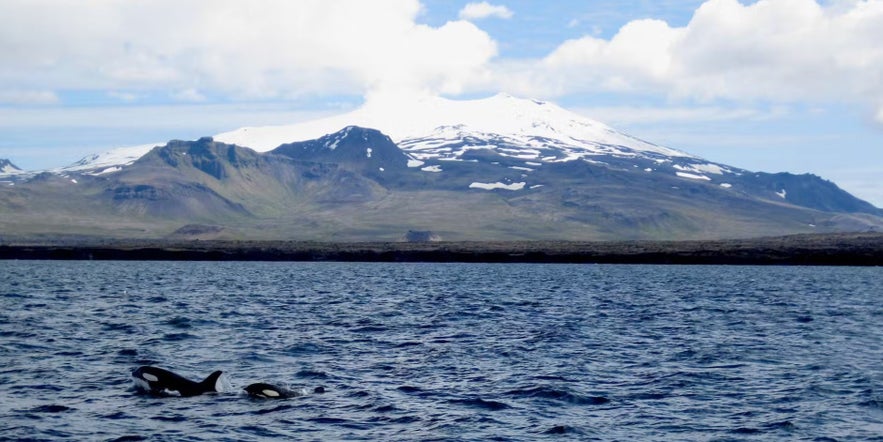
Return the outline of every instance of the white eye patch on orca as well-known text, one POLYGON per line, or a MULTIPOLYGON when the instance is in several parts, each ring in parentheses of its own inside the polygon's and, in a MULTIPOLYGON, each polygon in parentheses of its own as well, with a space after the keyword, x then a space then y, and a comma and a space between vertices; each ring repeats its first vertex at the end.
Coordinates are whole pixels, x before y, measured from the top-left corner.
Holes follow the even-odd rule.
POLYGON ((279 392, 269 389, 264 389, 263 391, 262 389, 262 394, 268 397, 278 397, 280 396, 279 392))
POLYGON ((142 377, 146 380, 150 382, 156 382, 158 381, 158 377, 148 373, 141 373, 142 377))

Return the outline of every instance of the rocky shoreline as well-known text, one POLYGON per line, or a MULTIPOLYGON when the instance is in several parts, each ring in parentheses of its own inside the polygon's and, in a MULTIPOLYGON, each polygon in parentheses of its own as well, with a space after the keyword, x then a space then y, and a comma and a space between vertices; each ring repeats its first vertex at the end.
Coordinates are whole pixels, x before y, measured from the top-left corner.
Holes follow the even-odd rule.
POLYGON ((636 241, 596 242, 541 241, 491 242, 378 242, 342 243, 271 241, 191 241, 169 240, 131 240, 79 238, 28 240, 0 239, 0 259, 83 260, 180 260, 207 261, 343 261, 366 262, 457 262, 685 264, 774 265, 836 265, 883 266, 883 233, 855 233, 846 234, 797 235, 780 237, 702 241, 636 241))

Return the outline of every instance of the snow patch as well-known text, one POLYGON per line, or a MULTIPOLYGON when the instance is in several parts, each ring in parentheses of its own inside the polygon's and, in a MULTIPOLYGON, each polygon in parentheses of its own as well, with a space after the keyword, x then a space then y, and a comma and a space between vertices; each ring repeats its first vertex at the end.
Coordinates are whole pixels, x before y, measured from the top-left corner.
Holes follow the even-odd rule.
POLYGON ((675 173, 678 176, 684 178, 699 180, 704 180, 708 181, 712 180, 708 177, 703 175, 692 174, 694 173, 682 172, 679 171, 675 173))
POLYGON ((722 175, 726 172, 729 172, 729 170, 725 169, 718 165, 714 164, 706 163, 708 164, 695 164, 691 165, 693 170, 699 172, 709 173, 713 174, 722 175))
POLYGON ((694 164, 680 165, 676 164, 672 166, 677 170, 690 173, 701 174, 709 173, 713 174, 722 175, 725 171, 729 172, 729 170, 714 164, 706 163, 708 164, 694 164))
POLYGON ((408 159, 407 166, 407 167, 412 168, 418 167, 422 166, 425 162, 420 160, 412 159, 408 159))
POLYGON ((786 199, 787 193, 785 189, 783 189, 778 192, 776 192, 777 195, 783 199, 786 199))
POLYGON ((430 172, 437 173, 442 172, 442 170, 440 166, 436 165, 431 165, 433 166, 429 166, 421 168, 422 171, 426 172, 430 172))
POLYGON ((517 166, 510 166, 509 168, 511 169, 524 171, 531 172, 535 170, 535 169, 525 167, 517 166))
POLYGON ((367 149, 366 147, 366 152, 367 158, 371 158, 373 150, 371 149, 373 148, 368 147, 367 149))
POLYGON ((497 189, 508 190, 513 191, 522 190, 526 184, 525 182, 520 182, 509 184, 499 182, 491 183, 486 183, 474 182, 469 185, 469 188, 473 188, 487 190, 492 190, 497 189))
POLYGON ((112 167, 110 167, 95 173, 92 174, 95 175, 102 175, 111 173, 116 172, 122 170, 122 167, 116 166, 112 167))
POLYGON ((720 187, 727 188, 732 188, 732 184, 728 183, 722 183, 721 182, 720 187))
POLYGON ((136 146, 119 148, 86 157, 73 164, 53 171, 58 172, 87 171, 129 165, 146 154, 161 143, 155 143, 136 146))

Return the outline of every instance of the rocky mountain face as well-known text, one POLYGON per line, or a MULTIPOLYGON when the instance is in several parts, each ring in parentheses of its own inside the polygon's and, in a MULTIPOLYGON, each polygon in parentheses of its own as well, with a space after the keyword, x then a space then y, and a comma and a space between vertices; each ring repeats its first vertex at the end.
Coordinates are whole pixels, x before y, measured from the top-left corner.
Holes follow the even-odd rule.
POLYGON ((882 230, 883 211, 839 189, 835 184, 812 175, 752 172, 713 162, 621 134, 603 124, 580 117, 548 103, 499 96, 476 102, 433 101, 392 114, 375 108, 304 125, 246 129, 192 141, 173 141, 157 147, 143 146, 90 157, 72 167, 48 173, 4 175, 9 184, 0 187, 0 232, 6 235, 98 235, 146 238, 152 237, 351 241, 368 240, 518 240, 693 239, 734 238, 817 232, 882 230), (324 133, 326 127, 343 122, 372 122, 382 129, 344 124, 324 133), (432 232, 419 239, 412 232, 432 232))

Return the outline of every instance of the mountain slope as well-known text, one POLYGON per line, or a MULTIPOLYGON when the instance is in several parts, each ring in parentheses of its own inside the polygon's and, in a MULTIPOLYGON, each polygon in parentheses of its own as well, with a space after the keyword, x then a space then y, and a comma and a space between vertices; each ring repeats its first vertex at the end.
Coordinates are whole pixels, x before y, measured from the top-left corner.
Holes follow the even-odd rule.
MULTIPOLYGON (((419 162, 379 131, 352 126, 316 140, 287 144, 265 153, 205 138, 194 141, 173 141, 158 147, 123 169, 94 176, 87 173, 42 174, 14 186, 0 187, 0 208, 9 215, 0 220, 2 231, 23 234, 102 234, 111 236, 197 238, 335 240, 398 240, 414 230, 447 240, 505 240, 692 239, 731 238, 796 233, 883 229, 883 219, 871 214, 835 212, 796 206, 771 189, 799 184, 811 189, 818 177, 783 175, 764 181, 747 181, 772 198, 736 190, 744 185, 737 181, 728 188, 707 180, 681 177, 674 173, 653 173, 636 166, 634 157, 621 163, 579 160, 538 163, 489 148, 465 149, 457 160, 431 159, 419 162)), ((747 180, 749 176, 729 176, 747 180)), ((835 195, 839 191, 828 183, 835 195)))

